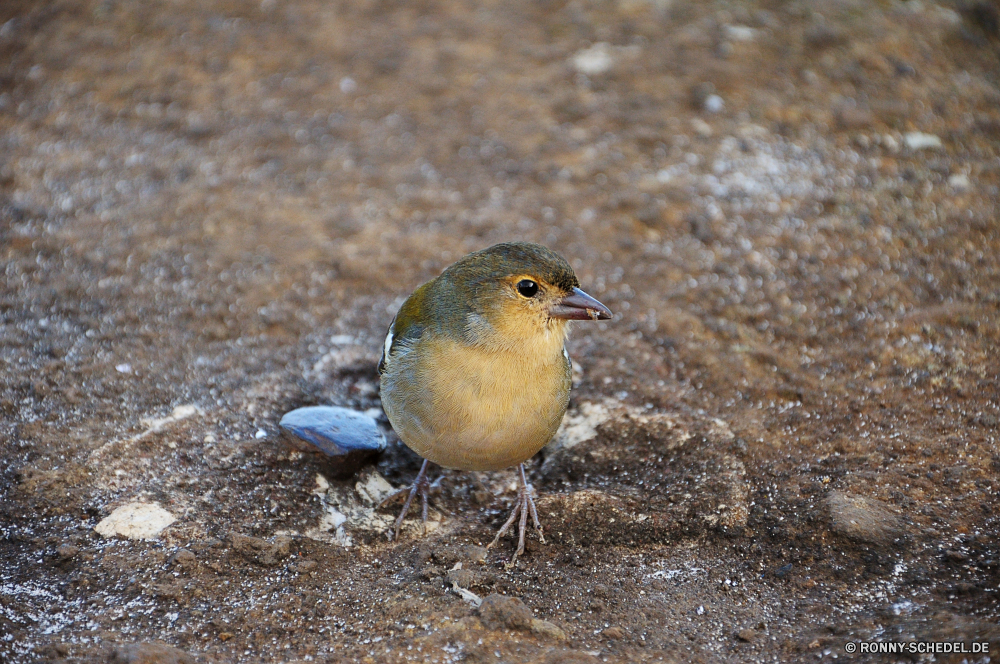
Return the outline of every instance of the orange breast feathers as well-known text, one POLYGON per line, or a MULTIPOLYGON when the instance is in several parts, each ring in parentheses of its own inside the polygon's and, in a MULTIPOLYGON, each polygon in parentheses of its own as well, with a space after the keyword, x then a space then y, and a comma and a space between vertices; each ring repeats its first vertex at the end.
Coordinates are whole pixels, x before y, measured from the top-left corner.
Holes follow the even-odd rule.
POLYGON ((531 457, 553 437, 567 408, 571 383, 571 367, 563 346, 564 334, 553 335, 551 339, 537 339, 544 347, 535 346, 528 353, 469 345, 446 337, 424 337, 419 340, 420 353, 404 350, 394 357, 392 367, 382 378, 383 399, 388 417, 402 440, 419 455, 445 467, 467 470, 498 470, 520 463, 531 457))

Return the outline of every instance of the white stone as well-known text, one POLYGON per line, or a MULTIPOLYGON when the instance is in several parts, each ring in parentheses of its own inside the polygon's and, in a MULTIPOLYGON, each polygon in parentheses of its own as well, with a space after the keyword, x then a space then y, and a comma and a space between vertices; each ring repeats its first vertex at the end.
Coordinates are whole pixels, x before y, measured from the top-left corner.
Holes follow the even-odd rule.
POLYGON ((201 413, 201 411, 197 406, 190 404, 175 406, 170 415, 162 418, 150 418, 143 420, 144 424, 149 428, 142 435, 159 432, 166 426, 175 422, 180 421, 201 413))
POLYGON ((571 448, 582 442, 593 438, 597 435, 596 428, 611 418, 611 412, 605 404, 601 403, 583 402, 575 412, 567 413, 560 428, 555 435, 553 443, 556 446, 571 448))
POLYGON ((724 109, 725 105, 723 98, 715 93, 706 97, 704 104, 704 108, 707 112, 714 113, 720 112, 724 109))
POLYGON ((482 603, 482 599, 476 594, 466 589, 462 588, 455 583, 452 583, 452 592, 460 596, 465 601, 469 602, 473 607, 478 608, 482 603))
POLYGON ((312 490, 311 494, 319 497, 323 497, 329 489, 330 487, 328 480, 321 474, 317 473, 316 478, 316 487, 312 490))
POLYGON ((132 502, 119 507, 95 526, 95 531, 105 537, 112 537, 118 535, 137 540, 153 539, 168 526, 172 524, 176 519, 173 515, 155 503, 132 502))
POLYGON ((711 125, 700 118, 695 117, 691 121, 691 125, 696 134, 702 137, 710 137, 713 132, 711 125))
POLYGON ((329 504, 324 504, 324 512, 317 526, 307 531, 304 535, 312 539, 331 542, 344 547, 351 547, 354 539, 346 532, 344 525, 348 521, 348 517, 329 504))
POLYGON ((604 42, 600 42, 588 48, 580 50, 573 56, 572 61, 574 67, 577 71, 586 75, 595 75, 604 73, 610 70, 614 63, 614 59, 610 44, 604 42))
POLYGON ((376 505, 394 492, 392 485, 387 481, 377 472, 372 472, 364 481, 360 481, 355 485, 356 490, 363 501, 371 505, 376 505))
MULTIPOLYGON (((378 472, 373 471, 356 482, 353 491, 347 483, 338 482, 331 484, 317 475, 317 486, 312 494, 320 496, 324 512, 316 526, 308 529, 302 534, 309 538, 346 547, 353 546, 352 533, 363 532, 385 534, 393 525, 395 516, 377 511, 379 503, 395 490, 378 472), (326 488, 322 494, 318 490, 326 488)), ((444 522, 441 513, 431 508, 427 525, 428 533, 435 530, 444 522)), ((421 527, 419 518, 405 521, 404 530, 421 527)))
POLYGON ((949 177, 948 182, 949 186, 957 190, 966 190, 971 188, 971 182, 968 176, 964 174, 954 174, 949 177))
POLYGON ((733 41, 749 42, 754 40, 756 36, 756 30, 750 27, 743 25, 725 25, 724 32, 727 38, 733 41))
POLYGON ((931 149, 940 149, 942 146, 942 140, 936 135, 919 132, 910 132, 904 135, 904 141, 907 147, 912 150, 931 149))

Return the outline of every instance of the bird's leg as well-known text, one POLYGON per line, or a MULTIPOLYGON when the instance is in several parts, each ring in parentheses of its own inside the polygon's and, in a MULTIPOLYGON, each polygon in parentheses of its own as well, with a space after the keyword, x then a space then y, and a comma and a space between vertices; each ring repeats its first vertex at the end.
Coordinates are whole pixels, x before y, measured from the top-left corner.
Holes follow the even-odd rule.
POLYGON ((533 488, 527 482, 525 475, 523 463, 518 466, 519 468, 521 481, 527 497, 527 504, 530 511, 534 527, 542 544, 546 543, 544 538, 543 529, 538 516, 536 506, 532 496, 533 488))
POLYGON ((403 508, 395 522, 394 530, 389 534, 390 541, 394 539, 398 540, 401 526, 415 496, 420 493, 422 506, 422 523, 424 534, 426 534, 426 525, 428 513, 428 496, 429 490, 440 482, 440 478, 432 484, 427 479, 428 460, 424 460, 419 472, 411 487, 398 490, 383 500, 378 507, 382 507, 403 495, 407 495, 403 508))
POLYGON ((529 512, 535 529, 538 534, 541 543, 545 543, 542 527, 538 518, 537 511, 532 495, 532 488, 526 479, 523 463, 518 466, 520 484, 514 507, 510 516, 501 528, 492 542, 488 545, 488 549, 496 545, 499 541, 508 531, 520 515, 518 530, 519 536, 517 549, 508 567, 512 567, 516 561, 517 557, 523 553, 525 548, 525 537, 529 512))

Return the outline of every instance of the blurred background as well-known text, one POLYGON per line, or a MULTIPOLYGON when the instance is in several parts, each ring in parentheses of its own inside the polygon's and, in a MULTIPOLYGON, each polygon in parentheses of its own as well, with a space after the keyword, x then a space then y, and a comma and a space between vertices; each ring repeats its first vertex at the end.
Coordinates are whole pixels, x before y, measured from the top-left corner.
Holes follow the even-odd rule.
MULTIPOLYGON (((350 554, 299 548, 321 562, 313 593, 356 577, 355 604, 384 599, 391 574, 425 604, 404 609, 417 616, 327 613, 324 640, 286 631, 306 614, 272 591, 293 573, 238 567, 241 580, 197 581, 227 555, 225 534, 235 529, 262 538, 315 525, 323 508, 309 497, 320 461, 291 459, 274 441, 281 413, 304 404, 378 408, 376 364, 385 329, 405 295, 467 252, 513 238, 543 243, 568 257, 588 291, 617 313, 615 320, 577 331, 569 346, 578 368, 575 401, 674 414, 694 429, 718 419, 730 430, 747 512, 736 534, 677 533, 533 554, 584 557, 558 593, 544 581, 493 581, 566 629, 564 646, 487 640, 508 662, 602 653, 609 661, 826 655, 888 623, 906 634, 996 638, 997 567, 998 294, 1000 290, 1000 13, 996 2, 580 0, 438 1, 4 1, 0 7, 0 494, 0 634, 0 654, 12 661, 97 657, 106 644, 149 636, 230 662, 324 657, 344 650, 395 661, 361 642, 376 633, 399 652, 423 639, 444 658, 443 645, 413 626, 460 600, 434 595, 407 547, 393 548, 373 536, 350 554), (758 584, 754 601, 793 607, 781 615, 744 614, 749 600, 722 595, 713 600, 730 614, 692 626, 679 650, 677 597, 639 598, 645 568, 672 554, 701 569, 708 551, 758 584), (100 540, 90 529, 114 507, 136 497, 155 499, 183 517, 160 543, 100 540), (162 589, 177 547, 196 552, 201 570, 175 591, 162 589), (199 411, 171 433, 141 437, 151 421, 190 403, 199 411), (252 619, 234 609, 237 584, 270 610, 252 619), (876 522, 874 536, 844 527, 846 504, 876 522), (573 597, 592 595, 604 586, 603 610, 573 597), (699 554, 666 548, 695 541, 707 537, 699 554), (396 566, 365 577, 376 558, 396 566), (115 614, 129 600, 149 609, 115 614)), ((414 460, 396 448, 377 468, 396 484, 411 476, 414 460)), ((442 502, 458 514, 483 480, 457 477, 442 502)), ((450 532, 486 532, 489 510, 478 506, 450 532)), ((570 476, 535 475, 541 493, 584 487, 570 476)), ((717 591, 714 577, 687 599, 717 591)), ((617 496, 613 468, 601 486, 617 496)), ((696 453, 688 475, 707 471, 696 453)))

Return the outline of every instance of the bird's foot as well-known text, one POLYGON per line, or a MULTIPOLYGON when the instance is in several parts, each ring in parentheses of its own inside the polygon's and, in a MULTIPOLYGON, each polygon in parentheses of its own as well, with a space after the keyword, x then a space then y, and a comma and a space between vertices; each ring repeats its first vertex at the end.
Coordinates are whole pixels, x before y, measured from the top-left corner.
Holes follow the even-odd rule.
POLYGON ((416 494, 421 496, 421 509, 423 533, 427 533, 428 501, 428 496, 431 490, 437 488, 441 481, 440 477, 432 483, 427 479, 427 469, 430 461, 424 460, 417 477, 409 488, 400 489, 386 498, 378 506, 382 507, 406 495, 405 502, 392 531, 387 534, 390 541, 399 539, 400 529, 416 494))
POLYGON ((545 543, 542 527, 540 523, 532 494, 533 489, 526 479, 523 464, 519 464, 520 483, 515 504, 510 516, 498 532, 493 541, 488 545, 487 549, 494 547, 509 530, 517 519, 519 536, 517 549, 510 562, 505 565, 507 569, 513 568, 517 559, 525 550, 525 539, 528 514, 532 517, 533 524, 541 543, 545 543))

